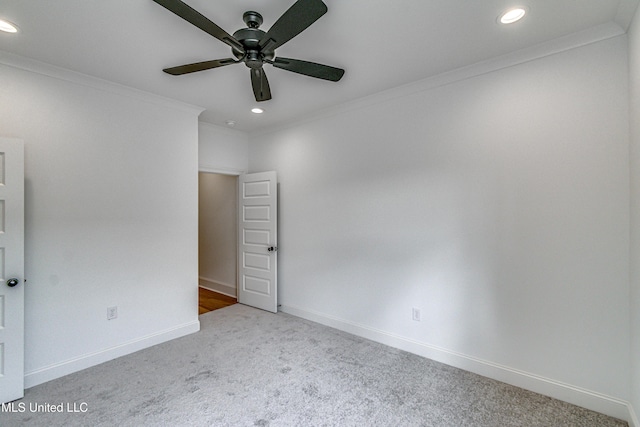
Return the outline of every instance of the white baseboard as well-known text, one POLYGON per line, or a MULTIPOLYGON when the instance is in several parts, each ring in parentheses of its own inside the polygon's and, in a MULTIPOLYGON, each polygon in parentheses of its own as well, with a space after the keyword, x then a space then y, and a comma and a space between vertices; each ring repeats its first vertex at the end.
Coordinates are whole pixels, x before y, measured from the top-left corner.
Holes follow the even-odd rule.
POLYGON ((31 372, 25 373, 25 388, 29 388, 52 380, 114 359, 158 344, 200 331, 200 321, 195 321, 139 338, 117 346, 82 356, 59 363, 35 370, 31 372))
POLYGON ((498 364, 428 344, 321 313, 313 311, 290 306, 283 305, 279 308, 283 312, 328 326, 377 342, 431 359, 452 366, 560 400, 629 422, 631 427, 640 427, 632 407, 628 402, 558 381, 522 371, 498 364))
POLYGON ((232 297, 237 298, 237 286, 229 284, 211 279, 203 277, 199 277, 199 286, 206 289, 226 295, 232 297))

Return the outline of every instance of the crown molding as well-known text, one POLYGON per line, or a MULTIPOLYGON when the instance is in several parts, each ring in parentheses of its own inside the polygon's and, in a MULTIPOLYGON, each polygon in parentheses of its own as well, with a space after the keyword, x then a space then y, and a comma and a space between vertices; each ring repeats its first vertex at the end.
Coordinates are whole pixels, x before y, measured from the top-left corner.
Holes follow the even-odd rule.
POLYGON ((614 22, 621 26, 625 33, 629 28, 639 4, 640 0, 620 0, 618 9, 614 22))
MULTIPOLYGON (((288 123, 282 123, 269 127, 250 132, 250 138, 295 127, 301 124, 312 122, 336 115, 370 107, 374 105, 413 95, 504 69, 609 39, 624 35, 626 32, 618 23, 610 22, 586 30, 568 35, 560 38, 483 61, 377 93, 295 119, 288 123)), ((627 0, 636 3, 639 0, 627 0)))
POLYGON ((56 79, 122 96, 133 98, 160 106, 167 107, 198 115, 204 110, 204 108, 154 94, 120 84, 109 81, 49 64, 29 58, 0 50, 0 65, 4 65, 10 67, 56 79))
POLYGON ((234 136, 238 136, 246 139, 248 135, 248 132, 239 129, 235 129, 223 126, 209 122, 201 120, 199 120, 199 126, 224 134, 234 136))

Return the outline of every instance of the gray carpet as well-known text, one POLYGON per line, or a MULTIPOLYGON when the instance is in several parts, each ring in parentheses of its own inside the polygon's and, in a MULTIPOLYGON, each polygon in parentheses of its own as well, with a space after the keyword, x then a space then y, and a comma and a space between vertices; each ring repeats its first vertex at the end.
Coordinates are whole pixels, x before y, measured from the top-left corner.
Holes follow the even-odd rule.
POLYGON ((625 422, 429 360, 285 314, 272 314, 238 304, 200 316, 202 330, 198 333, 150 348, 29 389, 22 401, 25 413, 0 413, 0 426, 364 426, 627 426, 625 422), (37 404, 55 406, 63 402, 65 413, 31 412, 30 406, 37 404), (67 404, 72 409, 85 412, 66 412, 67 404))

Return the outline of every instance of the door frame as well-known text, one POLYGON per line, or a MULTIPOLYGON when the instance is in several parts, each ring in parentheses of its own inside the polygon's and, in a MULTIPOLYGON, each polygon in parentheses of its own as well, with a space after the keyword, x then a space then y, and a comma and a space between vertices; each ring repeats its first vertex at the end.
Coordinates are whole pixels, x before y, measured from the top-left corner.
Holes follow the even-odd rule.
MULTIPOLYGON (((198 173, 210 173, 223 175, 234 176, 237 178, 241 175, 249 173, 245 170, 228 168, 221 168, 205 166, 199 165, 198 169, 198 173)), ((236 278, 235 282, 236 292, 236 301, 238 298, 239 277, 240 273, 240 261, 236 256, 236 278)), ((236 209, 239 209, 240 202, 237 196, 237 188, 236 190, 236 209)), ((239 226, 239 222, 237 214, 236 216, 236 230, 239 226)), ((237 236, 236 239, 237 242, 237 236)))
MULTIPOLYGON (((212 167, 204 165, 198 165, 198 173, 211 173, 238 177, 250 173, 245 170, 229 168, 224 168, 212 167)), ((241 273, 241 261, 238 256, 236 259, 236 299, 239 300, 240 283, 241 273)), ((236 206, 238 213, 241 207, 241 201, 239 197, 236 197, 236 206)), ((236 217, 236 229, 240 230, 240 219, 238 214, 236 217)), ((279 310, 280 305, 276 299, 276 311, 279 310)), ((275 202, 279 206, 279 196, 275 202)), ((236 244, 240 245, 239 239, 236 244)), ((236 189, 236 194, 238 194, 238 189, 236 189)), ((278 217, 275 221, 279 222, 278 217)), ((278 186, 277 181, 275 186, 278 186)), ((239 182, 238 178, 237 182, 239 182)))

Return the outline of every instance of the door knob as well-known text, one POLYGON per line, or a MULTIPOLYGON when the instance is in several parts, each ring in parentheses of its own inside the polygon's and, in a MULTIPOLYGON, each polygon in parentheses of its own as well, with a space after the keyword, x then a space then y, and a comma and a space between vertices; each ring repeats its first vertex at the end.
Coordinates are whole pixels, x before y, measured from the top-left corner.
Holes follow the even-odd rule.
POLYGON ((19 279, 15 278, 11 278, 6 281, 7 286, 12 287, 14 287, 20 283, 19 279))
POLYGON ((274 252, 277 251, 277 247, 273 246, 270 247, 266 249, 270 252, 274 252))

